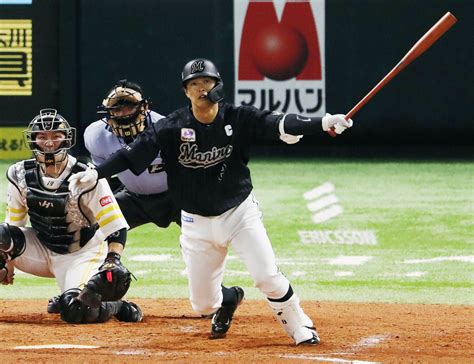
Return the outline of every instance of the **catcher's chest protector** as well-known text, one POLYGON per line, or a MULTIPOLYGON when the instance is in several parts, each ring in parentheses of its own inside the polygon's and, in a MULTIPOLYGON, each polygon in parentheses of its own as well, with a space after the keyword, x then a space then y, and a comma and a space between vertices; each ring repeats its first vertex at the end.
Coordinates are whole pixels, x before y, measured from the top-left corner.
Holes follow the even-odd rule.
POLYGON ((66 207, 70 194, 68 188, 69 183, 66 178, 56 191, 49 191, 42 186, 37 165, 32 159, 25 162, 26 201, 28 206, 31 225, 38 233, 39 240, 49 249, 57 253, 64 254, 69 253, 69 245, 74 242, 74 232, 68 232, 68 223, 66 220, 67 212, 66 207))

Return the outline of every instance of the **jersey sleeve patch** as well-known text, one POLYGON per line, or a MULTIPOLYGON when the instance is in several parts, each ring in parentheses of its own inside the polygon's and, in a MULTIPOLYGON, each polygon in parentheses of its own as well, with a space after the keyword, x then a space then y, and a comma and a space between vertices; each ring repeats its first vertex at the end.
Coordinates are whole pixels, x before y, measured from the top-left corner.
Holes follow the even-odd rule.
POLYGON ((102 197, 99 201, 100 205, 103 207, 113 202, 113 200, 111 196, 110 195, 102 197))

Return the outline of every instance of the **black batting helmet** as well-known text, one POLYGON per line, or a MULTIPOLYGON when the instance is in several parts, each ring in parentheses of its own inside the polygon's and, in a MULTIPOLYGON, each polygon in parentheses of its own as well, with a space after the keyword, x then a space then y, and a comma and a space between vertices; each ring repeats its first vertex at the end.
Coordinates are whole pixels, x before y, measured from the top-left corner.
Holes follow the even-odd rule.
POLYGON ((224 92, 222 79, 217 68, 214 63, 207 59, 201 58, 190 60, 184 67, 182 73, 182 85, 185 86, 186 82, 192 79, 199 77, 210 77, 215 78, 217 82, 213 89, 209 91, 208 96, 211 102, 216 103, 220 102, 224 97, 224 92))

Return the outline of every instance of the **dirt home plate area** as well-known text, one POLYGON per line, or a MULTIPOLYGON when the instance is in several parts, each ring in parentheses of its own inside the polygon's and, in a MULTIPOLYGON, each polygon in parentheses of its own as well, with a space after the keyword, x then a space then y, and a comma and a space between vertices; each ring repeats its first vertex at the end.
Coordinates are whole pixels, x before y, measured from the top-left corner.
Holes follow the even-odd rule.
POLYGON ((427 363, 474 363, 473 333, 474 329, 474 306, 362 303, 341 303, 304 301, 302 305, 305 310, 316 322, 322 341, 320 346, 294 346, 273 318, 269 308, 263 300, 245 300, 237 311, 227 339, 209 340, 210 320, 197 317, 192 311, 186 299, 161 300, 136 299, 145 312, 144 322, 137 324, 119 322, 114 319, 104 324, 70 325, 62 322, 58 315, 45 313, 47 300, 5 300, 0 303, 1 363, 17 362, 120 363, 161 362, 223 362, 230 363, 273 362, 296 363, 311 362, 358 363, 427 363))

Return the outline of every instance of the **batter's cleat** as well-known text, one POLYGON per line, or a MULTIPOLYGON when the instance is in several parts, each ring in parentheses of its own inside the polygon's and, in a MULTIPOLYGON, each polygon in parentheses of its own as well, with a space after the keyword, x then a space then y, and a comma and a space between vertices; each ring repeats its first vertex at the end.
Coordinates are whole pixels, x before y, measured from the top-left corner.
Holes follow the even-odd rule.
POLYGON ((51 314, 55 314, 60 313, 60 302, 59 304, 60 295, 56 296, 55 296, 50 299, 49 299, 47 307, 47 312, 51 314))
POLYGON ((299 335, 297 334, 295 332, 295 340, 299 336, 301 341, 296 341, 296 345, 316 345, 320 344, 320 339, 315 327, 310 327, 304 326, 303 330, 299 330, 299 335), (307 336, 310 335, 312 336, 308 339, 301 339, 302 334, 307 336))
POLYGON ((241 287, 236 286, 228 288, 236 290, 237 299, 235 303, 231 305, 222 306, 217 310, 212 319, 211 326, 211 332, 210 339, 216 339, 225 338, 226 334, 230 327, 233 317, 235 311, 242 301, 244 297, 244 291, 241 287))
POLYGON ((114 316, 120 321, 125 322, 141 322, 143 319, 143 313, 139 306, 135 303, 126 301, 122 301, 122 306, 118 313, 114 316))

